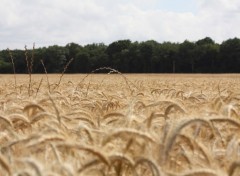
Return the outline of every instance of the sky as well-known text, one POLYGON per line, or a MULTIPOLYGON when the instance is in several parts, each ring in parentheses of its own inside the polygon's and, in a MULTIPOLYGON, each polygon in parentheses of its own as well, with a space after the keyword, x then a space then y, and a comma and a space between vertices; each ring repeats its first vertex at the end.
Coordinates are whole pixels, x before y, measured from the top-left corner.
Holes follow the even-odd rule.
POLYGON ((215 42, 220 43, 230 38, 240 37, 240 0, 0 0, 0 49, 24 49, 25 44, 29 49, 35 44, 36 48, 55 44, 63 46, 72 42, 83 45, 95 43, 102 43, 109 44, 117 40, 128 39, 132 41, 140 41, 154 40, 161 43, 165 41, 176 42, 182 42, 185 40, 195 41, 207 37, 211 37, 215 42))

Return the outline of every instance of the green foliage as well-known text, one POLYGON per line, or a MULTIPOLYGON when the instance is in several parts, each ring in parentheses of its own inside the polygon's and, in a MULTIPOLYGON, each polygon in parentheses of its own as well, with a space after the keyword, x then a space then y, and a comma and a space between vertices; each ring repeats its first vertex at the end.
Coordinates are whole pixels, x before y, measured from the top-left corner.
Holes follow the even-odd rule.
MULTIPOLYGON (((240 39, 237 38, 229 39, 220 44, 215 43, 210 37, 206 37, 195 42, 193 42, 186 40, 181 43, 177 43, 167 42, 159 43, 153 40, 142 42, 133 42, 129 40, 119 40, 106 45, 102 43, 97 44, 95 43, 82 46, 75 43, 70 43, 65 46, 52 45, 52 46, 27 50, 28 58, 32 58, 32 51, 34 54, 34 58, 33 73, 44 73, 40 60, 43 60, 47 70, 50 73, 61 73, 64 67, 69 60, 73 58, 74 59, 67 69, 67 73, 88 73, 100 67, 110 67, 118 70, 123 73, 240 73, 240 39)), ((22 50, 11 50, 16 69, 16 73, 27 73, 26 60, 26 51, 22 50)), ((0 73, 11 73, 12 71, 10 57, 6 49, 5 50, 0 51, 0 73)))
POLYGON ((6 62, 2 59, 4 58, 0 58, 0 73, 7 73, 10 69, 11 71, 11 63, 10 62, 6 62))
POLYGON ((225 72, 228 70, 232 70, 232 72, 239 72, 240 64, 240 39, 236 38, 232 39, 230 39, 226 41, 224 41, 220 47, 220 62, 224 64, 224 68, 222 65, 222 69, 224 73, 225 72))
POLYGON ((42 57, 45 64, 46 68, 49 73, 58 73, 62 72, 63 69, 65 64, 66 64, 67 60, 66 56, 68 55, 68 51, 65 47, 61 47, 56 45, 45 48, 44 48, 42 53, 42 57))

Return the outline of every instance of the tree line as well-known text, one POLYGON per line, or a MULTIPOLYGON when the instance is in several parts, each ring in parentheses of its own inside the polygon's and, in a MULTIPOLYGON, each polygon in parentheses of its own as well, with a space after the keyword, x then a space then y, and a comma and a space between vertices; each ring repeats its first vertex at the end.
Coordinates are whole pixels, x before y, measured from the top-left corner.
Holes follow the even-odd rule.
POLYGON ((89 73, 97 68, 106 67, 110 67, 124 73, 240 73, 240 38, 234 38, 224 41, 220 44, 216 43, 209 37, 207 37, 194 42, 186 40, 181 43, 165 42, 159 43, 153 40, 141 42, 133 42, 129 40, 121 40, 113 42, 108 45, 101 43, 95 43, 82 46, 76 43, 70 43, 65 46, 61 46, 55 45, 46 47, 18 50, 14 50, 10 51, 6 49, 0 51, 0 73, 13 73, 12 61, 13 61, 16 73, 29 73, 28 64, 32 64, 32 73, 44 73, 44 69, 41 60, 42 60, 48 73, 61 73, 68 62, 73 58, 72 62, 68 67, 66 72, 71 73, 89 73))

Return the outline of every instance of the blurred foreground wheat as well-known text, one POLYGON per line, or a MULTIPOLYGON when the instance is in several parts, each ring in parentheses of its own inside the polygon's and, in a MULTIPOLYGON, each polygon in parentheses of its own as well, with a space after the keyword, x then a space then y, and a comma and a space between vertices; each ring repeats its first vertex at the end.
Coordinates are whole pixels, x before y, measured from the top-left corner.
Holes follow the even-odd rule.
POLYGON ((30 175, 45 176, 107 175, 116 176, 140 175, 149 176, 155 175, 176 176, 214 176, 221 175, 238 176, 240 171, 240 80, 237 75, 233 76, 215 77, 206 76, 150 75, 133 75, 110 74, 106 75, 68 75, 64 77, 57 75, 32 75, 30 85, 27 76, 17 75, 17 86, 12 77, 6 75, 1 75, 0 94, 0 175, 28 176, 30 175))

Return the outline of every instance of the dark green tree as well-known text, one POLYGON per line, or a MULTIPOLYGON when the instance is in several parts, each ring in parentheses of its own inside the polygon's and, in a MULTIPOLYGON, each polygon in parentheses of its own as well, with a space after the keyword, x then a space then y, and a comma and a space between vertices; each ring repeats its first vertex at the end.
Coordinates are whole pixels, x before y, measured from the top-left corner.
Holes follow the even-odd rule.
POLYGON ((150 73, 152 72, 151 68, 154 66, 152 66, 153 62, 154 46, 158 43, 152 40, 144 42, 143 42, 142 41, 139 45, 141 56, 140 54, 141 63, 143 63, 143 68, 142 72, 146 73, 150 73))
POLYGON ((83 51, 80 51, 76 54, 75 59, 73 66, 74 69, 72 71, 75 73, 88 73, 90 71, 89 68, 89 53, 85 52, 87 51, 81 50, 83 51))
POLYGON ((155 53, 153 58, 154 64, 155 65, 154 72, 159 73, 173 73, 177 72, 177 67, 178 57, 177 57, 179 45, 174 43, 169 42, 165 42, 163 43, 158 45, 158 48, 155 53))
POLYGON ((68 50, 64 47, 59 46, 55 45, 54 45, 47 48, 43 48, 42 51, 43 59, 46 68, 49 73, 60 73, 62 72, 65 65, 67 61, 68 50))
POLYGON ((234 39, 229 39, 223 42, 220 47, 220 56, 221 68, 221 72, 238 73, 240 72, 239 67, 240 69, 240 39, 236 38, 232 38, 234 39))
POLYGON ((194 52, 196 56, 196 72, 201 73, 212 73, 216 72, 218 67, 217 65, 217 61, 219 50, 219 45, 214 42, 211 38, 207 37, 206 38, 198 41, 197 40, 195 50, 194 52))
POLYGON ((129 52, 128 54, 131 45, 131 41, 129 40, 120 40, 115 42, 114 42, 109 45, 106 50, 106 54, 108 55, 109 59, 110 66, 115 69, 117 69, 121 71, 128 71, 125 68, 125 66, 129 64, 128 56, 129 52))
POLYGON ((12 66, 10 62, 3 61, 5 60, 1 57, 0 58, 0 73, 11 73, 9 72, 12 68, 12 66))
MULTIPOLYGON (((167 42, 159 43, 153 40, 142 42, 132 42, 129 40, 119 40, 111 43, 108 46, 102 43, 95 43, 82 46, 75 43, 70 43, 65 46, 61 46, 55 45, 47 47, 32 49, 27 50, 27 55, 28 61, 31 61, 32 55, 34 61, 32 73, 43 73, 44 70, 40 60, 43 60, 47 70, 50 73, 61 73, 67 63, 71 58, 75 58, 67 69, 69 73, 88 73, 100 67, 111 67, 125 73, 238 73, 240 64, 240 39, 236 38, 226 40, 220 44, 215 43, 210 37, 206 37, 195 42, 191 42, 186 40, 182 43, 177 43, 167 42)), ((28 69, 26 61, 26 51, 24 50, 13 50, 11 51, 15 66, 16 73, 27 73, 28 69)), ((0 53, 0 73, 12 73, 11 61, 8 50, 2 50, 0 53)))
POLYGON ((128 71, 131 73, 142 73, 143 67, 144 67, 144 63, 142 59, 140 50, 139 45, 139 43, 137 42, 133 42, 130 47, 129 50, 129 66, 128 71))
POLYGON ((84 47, 84 48, 89 55, 89 60, 90 64, 89 67, 91 71, 92 71, 98 68, 110 66, 109 65, 108 55, 106 53, 107 46, 106 45, 102 43, 97 43, 99 44, 93 43, 95 44, 89 44, 84 47))
POLYGON ((184 42, 180 44, 179 49, 179 58, 180 68, 181 72, 188 73, 194 73, 195 71, 196 54, 194 53, 195 47, 195 43, 191 42, 187 40, 184 41, 184 42))
POLYGON ((214 45, 215 44, 214 40, 209 37, 205 37, 204 39, 201 39, 196 42, 196 44, 201 46, 206 45, 214 45))

